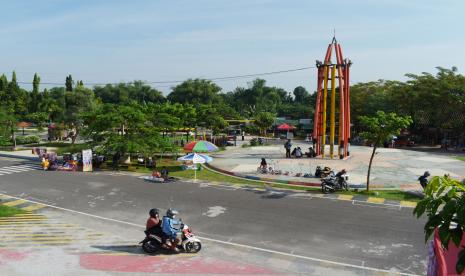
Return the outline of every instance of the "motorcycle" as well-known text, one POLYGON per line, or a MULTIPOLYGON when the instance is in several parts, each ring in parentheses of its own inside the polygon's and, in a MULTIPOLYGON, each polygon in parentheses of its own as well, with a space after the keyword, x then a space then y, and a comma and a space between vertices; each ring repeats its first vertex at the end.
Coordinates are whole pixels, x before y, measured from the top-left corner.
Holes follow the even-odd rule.
MULTIPOLYGON (((177 246, 182 252, 189 253, 196 253, 200 251, 202 246, 200 239, 195 236, 192 232, 190 228, 185 224, 181 225, 182 242, 177 246)), ((142 248, 146 253, 153 254, 159 251, 165 250, 166 251, 171 251, 165 248, 162 237, 159 235, 155 235, 151 234, 146 236, 144 240, 143 240, 138 244, 142 244, 142 248)))
POLYGON ((344 173, 344 174, 337 173, 339 174, 335 175, 332 171, 329 175, 321 179, 321 184, 322 192, 326 194, 328 193, 332 193, 336 191, 348 190, 348 175, 344 173))

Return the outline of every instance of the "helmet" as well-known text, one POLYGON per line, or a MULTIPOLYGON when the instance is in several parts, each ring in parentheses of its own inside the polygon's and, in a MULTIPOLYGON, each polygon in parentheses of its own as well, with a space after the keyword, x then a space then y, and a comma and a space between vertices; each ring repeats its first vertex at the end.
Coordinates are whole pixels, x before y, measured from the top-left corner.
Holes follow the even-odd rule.
POLYGON ((179 214, 179 212, 178 211, 171 208, 169 208, 166 213, 166 216, 170 218, 174 218, 175 216, 179 214))
POLYGON ((150 210, 149 213, 150 217, 155 217, 158 213, 159 215, 159 209, 155 208, 154 208, 150 210))

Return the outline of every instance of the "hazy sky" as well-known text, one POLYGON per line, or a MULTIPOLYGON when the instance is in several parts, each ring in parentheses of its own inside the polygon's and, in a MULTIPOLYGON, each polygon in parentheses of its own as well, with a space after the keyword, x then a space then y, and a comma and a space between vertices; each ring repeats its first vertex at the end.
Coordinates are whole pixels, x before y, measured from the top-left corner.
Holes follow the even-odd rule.
MULTIPOLYGON (((335 28, 337 38, 343 48, 344 55, 353 61, 351 83, 382 79, 404 80, 404 73, 435 72, 435 66, 451 67, 456 65, 462 73, 465 67, 464 43, 465 39, 465 1, 408 1, 404 0, 372 1, 248 0, 134 1, 73 1, 39 1, 2 1, 0 21, 0 71, 11 77, 11 71, 16 69, 19 81, 31 82, 34 72, 38 72, 44 82, 64 82, 66 74, 72 74, 75 80, 81 79, 86 83, 116 82, 137 80, 154 81, 183 80, 189 78, 209 78, 266 72, 313 66, 316 59, 322 60, 335 28)), ((270 85, 282 87, 290 91, 301 84, 310 91, 315 91, 316 70, 303 71, 263 77, 270 85)), ((227 92, 238 86, 246 87, 251 78, 216 82, 227 92)), ((167 93, 171 84, 153 85, 167 93)))

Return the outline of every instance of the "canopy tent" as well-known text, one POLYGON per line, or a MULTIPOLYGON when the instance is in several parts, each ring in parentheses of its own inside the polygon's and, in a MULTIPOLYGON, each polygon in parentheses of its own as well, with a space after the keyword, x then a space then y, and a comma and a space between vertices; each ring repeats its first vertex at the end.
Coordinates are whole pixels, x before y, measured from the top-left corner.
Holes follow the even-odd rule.
POLYGON ((276 128, 279 130, 287 131, 291 130, 295 130, 296 128, 295 126, 287 124, 288 123, 284 123, 280 125, 276 128))

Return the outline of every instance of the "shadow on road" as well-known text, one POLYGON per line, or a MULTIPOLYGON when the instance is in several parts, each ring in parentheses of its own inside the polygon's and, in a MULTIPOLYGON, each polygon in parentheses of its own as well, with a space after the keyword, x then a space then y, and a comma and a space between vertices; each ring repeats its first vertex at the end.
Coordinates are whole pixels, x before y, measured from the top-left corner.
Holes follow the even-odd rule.
POLYGON ((94 245, 90 247, 98 249, 100 250, 107 251, 115 253, 115 252, 122 253, 141 254, 145 254, 142 249, 141 246, 132 244, 130 245, 94 245))

